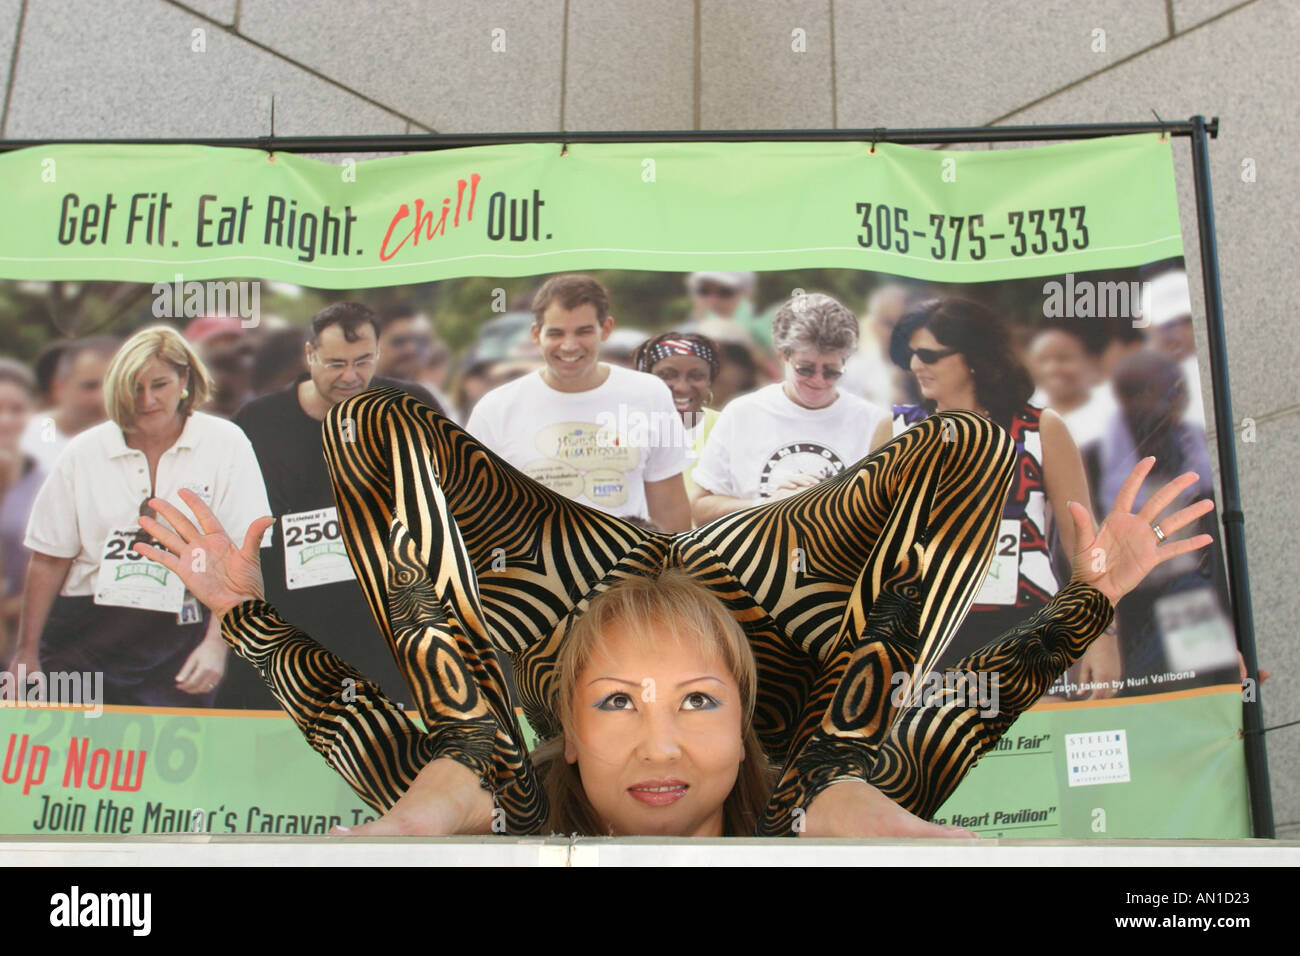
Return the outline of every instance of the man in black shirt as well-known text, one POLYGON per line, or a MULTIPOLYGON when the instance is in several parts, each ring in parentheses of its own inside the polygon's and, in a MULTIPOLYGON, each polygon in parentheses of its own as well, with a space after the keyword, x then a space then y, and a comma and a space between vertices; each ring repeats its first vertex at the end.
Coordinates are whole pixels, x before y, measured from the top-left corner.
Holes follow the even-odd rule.
MULTIPOLYGON (((244 429, 256 453, 275 521, 272 545, 261 552, 266 598, 284 619, 360 670, 394 701, 409 702, 409 693, 357 583, 340 536, 334 497, 323 453, 321 423, 331 406, 374 385, 396 386, 442 412, 427 390, 417 385, 373 376, 379 356, 377 316, 360 303, 340 302, 323 309, 311 321, 311 335, 305 349, 308 369, 292 386, 245 403, 233 420, 244 429)), ((233 656, 217 699, 216 707, 278 709, 276 702, 250 664, 233 656)))

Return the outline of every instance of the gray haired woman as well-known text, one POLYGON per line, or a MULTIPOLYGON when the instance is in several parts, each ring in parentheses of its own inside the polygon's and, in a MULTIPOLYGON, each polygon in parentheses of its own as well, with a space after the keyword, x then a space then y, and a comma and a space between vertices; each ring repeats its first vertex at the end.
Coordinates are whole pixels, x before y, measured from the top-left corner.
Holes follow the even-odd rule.
POLYGON ((797 294, 782 305, 773 319, 773 342, 784 368, 783 380, 729 402, 709 436, 693 476, 692 513, 697 524, 796 493, 844 470, 868 454, 871 435, 880 421, 888 419, 888 411, 838 388, 847 359, 857 350, 859 322, 852 312, 828 294, 797 294))

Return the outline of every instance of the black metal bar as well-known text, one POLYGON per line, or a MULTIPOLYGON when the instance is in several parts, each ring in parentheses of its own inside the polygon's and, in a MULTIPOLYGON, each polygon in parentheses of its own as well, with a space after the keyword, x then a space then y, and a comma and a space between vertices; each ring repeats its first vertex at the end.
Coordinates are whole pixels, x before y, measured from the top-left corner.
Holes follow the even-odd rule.
MULTIPOLYGON (((728 130, 600 131, 384 135, 362 136, 302 136, 296 137, 56 139, 0 140, 0 152, 55 144, 78 145, 194 145, 257 149, 288 153, 387 152, 421 152, 464 147, 526 143, 685 142, 835 141, 884 142, 913 145, 1050 140, 1074 140, 1159 131, 1180 138, 1194 135, 1192 121, 1156 122, 1019 126, 991 126, 956 128, 792 130, 728 130)), ((1217 136, 1217 118, 1204 128, 1212 136, 1217 136)))
POLYGON ((1229 390, 1229 376, 1220 286, 1205 121, 1200 115, 1192 117, 1191 150, 1197 209, 1216 433, 1223 497, 1221 514, 1234 626, 1248 674, 1255 682, 1254 700, 1243 700, 1244 743, 1250 791, 1253 833, 1256 837, 1271 838, 1275 836, 1263 722, 1246 557, 1244 516, 1241 510, 1235 445, 1236 433, 1229 390))

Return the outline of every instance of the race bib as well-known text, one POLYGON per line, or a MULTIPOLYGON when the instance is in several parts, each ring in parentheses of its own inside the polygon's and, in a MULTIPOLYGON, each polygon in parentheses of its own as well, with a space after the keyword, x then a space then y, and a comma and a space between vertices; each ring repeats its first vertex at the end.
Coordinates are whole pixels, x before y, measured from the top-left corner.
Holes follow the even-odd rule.
POLYGON ((286 585, 287 589, 300 589, 355 579, 341 534, 336 507, 322 509, 283 516, 281 520, 286 585))
POLYGON ((180 614, 186 593, 185 585, 177 574, 141 555, 132 549, 138 530, 111 531, 105 541, 101 556, 97 587, 94 600, 97 605, 117 606, 180 614))
POLYGON ((1154 604, 1154 615, 1161 633, 1167 662, 1172 671, 1207 671, 1236 666, 1237 660, 1237 647, 1230 621, 1210 588, 1201 588, 1160 597, 1154 604))
POLYGON ((974 604, 1015 606, 1018 594, 1020 548, 1020 519, 1003 519, 1000 523, 995 546, 995 553, 984 582, 974 599, 974 604))

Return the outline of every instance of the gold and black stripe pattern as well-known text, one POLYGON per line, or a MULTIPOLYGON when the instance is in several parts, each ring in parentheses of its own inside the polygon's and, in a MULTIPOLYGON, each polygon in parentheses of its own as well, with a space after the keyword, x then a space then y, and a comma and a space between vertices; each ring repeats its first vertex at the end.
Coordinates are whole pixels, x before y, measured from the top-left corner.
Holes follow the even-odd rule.
POLYGON ((253 662, 310 742, 367 803, 381 811, 392 805, 427 760, 449 756, 478 773, 505 813, 508 833, 538 832, 547 810, 510 707, 494 647, 510 654, 525 715, 544 739, 560 731, 549 706, 556 653, 571 623, 594 595, 628 577, 677 565, 707 586, 727 607, 751 640, 760 671, 755 722, 765 749, 784 768, 759 832, 788 836, 795 814, 833 781, 849 777, 866 780, 921 817, 933 814, 976 761, 1109 623, 1113 610, 1103 595, 1086 585, 1071 584, 1028 621, 956 666, 958 671, 997 672, 1002 706, 997 716, 984 717, 958 693, 950 703, 895 707, 891 700, 896 672, 921 680, 957 630, 986 572, 1016 455, 1006 432, 972 412, 941 413, 921 422, 838 476, 800 494, 672 536, 650 532, 562 497, 516 471, 449 420, 396 389, 375 389, 336 405, 324 423, 325 449, 348 553, 367 601, 409 685, 427 732, 351 668, 285 623, 264 602, 248 602, 228 614, 222 631, 236 652, 253 662))

